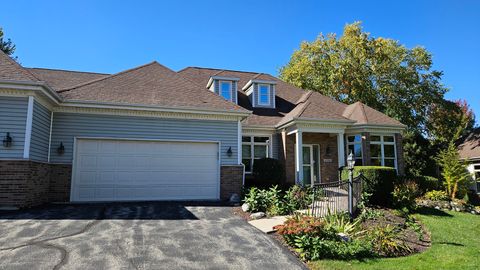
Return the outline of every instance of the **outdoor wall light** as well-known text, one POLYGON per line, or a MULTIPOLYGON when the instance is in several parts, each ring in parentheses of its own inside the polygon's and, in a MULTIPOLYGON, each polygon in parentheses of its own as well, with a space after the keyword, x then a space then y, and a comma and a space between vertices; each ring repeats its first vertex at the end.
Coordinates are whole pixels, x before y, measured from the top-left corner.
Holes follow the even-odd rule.
POLYGON ((3 146, 7 148, 10 147, 11 147, 13 141, 12 137, 11 137, 9 132, 7 132, 6 135, 3 140, 3 146))
POLYGON ((65 150, 65 148, 63 144, 63 142, 61 142, 59 147, 57 149, 57 153, 60 155, 64 154, 65 150))
POLYGON ((330 145, 327 145, 326 150, 326 154, 327 156, 331 155, 331 149, 330 145))
POLYGON ((232 149, 230 146, 229 149, 227 151, 227 156, 230 157, 232 156, 233 152, 232 153, 232 149))

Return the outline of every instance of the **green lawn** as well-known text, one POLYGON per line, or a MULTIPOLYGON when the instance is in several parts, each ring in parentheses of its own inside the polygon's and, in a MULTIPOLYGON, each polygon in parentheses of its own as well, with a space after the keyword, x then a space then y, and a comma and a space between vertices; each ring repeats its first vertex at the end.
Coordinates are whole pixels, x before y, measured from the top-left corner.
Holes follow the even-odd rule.
POLYGON ((309 263, 310 268, 315 270, 326 269, 409 269, 427 270, 428 269, 440 270, 447 269, 480 269, 480 216, 470 214, 453 212, 449 211, 445 212, 433 209, 431 210, 424 209, 416 215, 427 227, 431 234, 432 245, 429 249, 422 253, 406 257, 382 259, 377 259, 362 261, 355 260, 351 261, 325 260, 317 261, 309 263))

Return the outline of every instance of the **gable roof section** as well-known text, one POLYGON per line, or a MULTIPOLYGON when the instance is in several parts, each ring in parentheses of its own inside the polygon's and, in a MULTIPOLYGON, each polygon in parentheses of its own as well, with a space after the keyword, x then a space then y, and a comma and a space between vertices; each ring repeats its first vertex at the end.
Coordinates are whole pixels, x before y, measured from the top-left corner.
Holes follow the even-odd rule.
POLYGON ((156 62, 153 62, 148 64, 108 76, 99 78, 95 80, 72 87, 64 89, 58 91, 63 98, 68 101, 87 101, 103 103, 111 103, 131 105, 146 105, 168 107, 180 107, 185 108, 242 112, 247 113, 248 111, 233 103, 226 101, 221 97, 211 92, 184 78, 175 72, 156 62))
POLYGON ((45 82, 51 87, 56 90, 64 89, 70 87, 84 83, 101 78, 109 76, 110 74, 97 73, 89 72, 84 72, 64 70, 55 69, 37 68, 25 68, 32 73, 38 78, 45 82))
POLYGON ((353 125, 387 125, 391 126, 406 127, 397 120, 390 117, 364 104, 360 102, 357 102, 350 105, 346 106, 343 112, 343 116, 357 122, 353 125))
POLYGON ((468 135, 462 140, 461 140, 459 146, 458 144, 458 149, 460 157, 463 159, 480 159, 480 128, 476 128, 468 135))
POLYGON ((32 73, 27 70, 0 50, 0 80, 24 81, 32 81, 36 82, 41 81, 35 77, 32 73))

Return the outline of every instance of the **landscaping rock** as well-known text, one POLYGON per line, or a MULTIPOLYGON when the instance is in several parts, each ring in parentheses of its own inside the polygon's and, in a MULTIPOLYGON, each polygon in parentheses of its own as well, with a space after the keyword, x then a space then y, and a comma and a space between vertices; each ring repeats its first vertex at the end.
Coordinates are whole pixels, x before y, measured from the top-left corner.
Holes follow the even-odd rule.
POLYGON ((239 204, 240 202, 240 196, 237 194, 235 193, 231 195, 229 201, 231 202, 229 203, 235 204, 239 204))
POLYGON ((337 233, 337 234, 340 238, 341 240, 345 242, 349 242, 351 240, 349 236, 343 233, 337 233))
POLYGON ((242 211, 247 212, 250 210, 250 207, 248 203, 245 203, 241 206, 242 210, 242 211))
POLYGON ((267 215, 263 212, 255 212, 257 213, 252 213, 250 216, 250 218, 254 220, 256 219, 260 219, 265 217, 267 215))

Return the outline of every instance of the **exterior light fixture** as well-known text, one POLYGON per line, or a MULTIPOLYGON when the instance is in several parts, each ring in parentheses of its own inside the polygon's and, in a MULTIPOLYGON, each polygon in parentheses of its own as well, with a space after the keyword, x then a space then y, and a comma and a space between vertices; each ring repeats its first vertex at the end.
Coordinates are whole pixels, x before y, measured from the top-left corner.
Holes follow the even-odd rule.
POLYGON ((61 142, 59 147, 57 149, 57 153, 60 155, 64 154, 65 150, 65 148, 63 144, 63 142, 61 142))
POLYGON ((3 140, 3 146, 7 148, 10 147, 11 147, 13 141, 12 137, 11 137, 9 132, 7 132, 6 135, 3 140))
POLYGON ((227 151, 227 156, 230 157, 232 156, 233 152, 232 153, 232 149, 230 146, 229 149, 227 151))
POLYGON ((355 159, 353 155, 353 152, 350 152, 349 156, 348 154, 347 162, 347 166, 349 170, 353 170, 355 163, 355 159))

